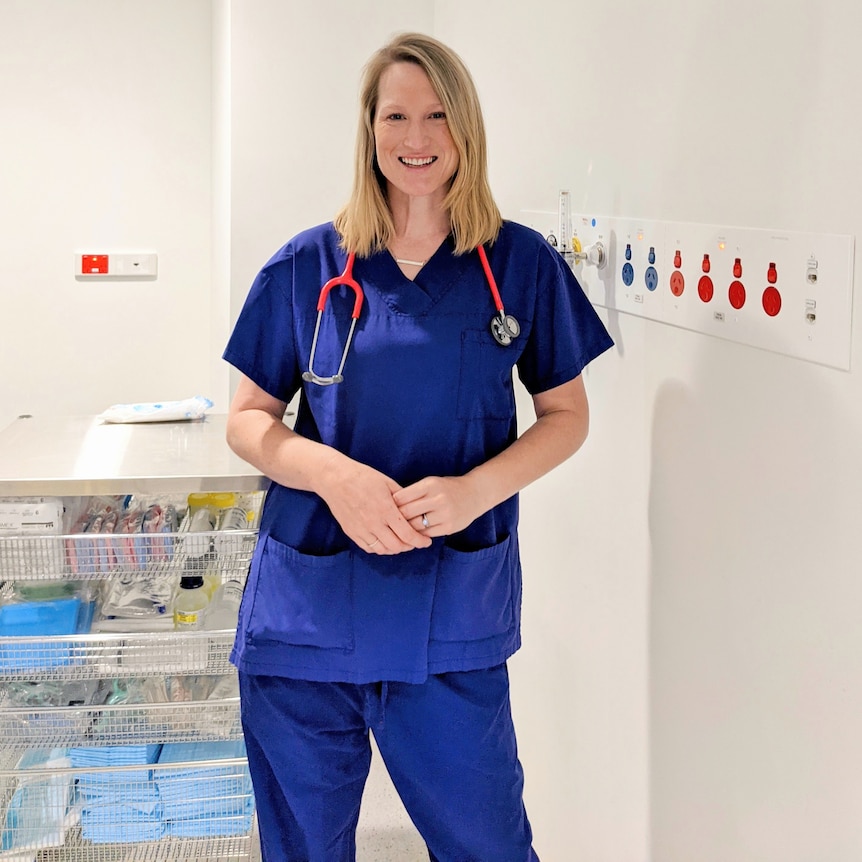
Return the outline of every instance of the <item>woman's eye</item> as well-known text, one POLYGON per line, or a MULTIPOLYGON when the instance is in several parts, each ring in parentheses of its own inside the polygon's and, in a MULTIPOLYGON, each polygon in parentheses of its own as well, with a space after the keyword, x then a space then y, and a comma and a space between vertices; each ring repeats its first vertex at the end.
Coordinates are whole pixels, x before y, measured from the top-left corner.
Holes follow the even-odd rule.
POLYGON ((431 119, 445 120, 446 116, 445 112, 439 111, 441 112, 435 112, 430 115, 431 119))
POLYGON ((399 120, 404 119, 404 115, 400 113, 393 113, 389 115, 388 115, 387 119, 392 120, 399 120))

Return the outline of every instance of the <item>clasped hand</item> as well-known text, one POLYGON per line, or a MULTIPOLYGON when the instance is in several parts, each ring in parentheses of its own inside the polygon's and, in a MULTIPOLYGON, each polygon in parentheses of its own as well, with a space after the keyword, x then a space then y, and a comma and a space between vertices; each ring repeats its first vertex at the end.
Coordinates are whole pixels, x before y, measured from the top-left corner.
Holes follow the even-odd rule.
POLYGON ((373 468, 352 461, 348 469, 339 472, 320 494, 346 535, 368 553, 391 555, 430 546, 432 538, 461 531, 481 514, 468 477, 427 477, 404 488, 391 478, 373 468))

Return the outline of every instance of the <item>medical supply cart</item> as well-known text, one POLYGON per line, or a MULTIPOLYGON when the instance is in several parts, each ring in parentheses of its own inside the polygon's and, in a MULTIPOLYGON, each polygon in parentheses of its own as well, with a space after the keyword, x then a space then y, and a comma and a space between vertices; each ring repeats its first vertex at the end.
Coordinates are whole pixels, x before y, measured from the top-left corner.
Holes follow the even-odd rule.
MULTIPOLYGON (((0 610, 19 613, 1 629, 0 644, 0 862, 168 860, 258 860, 253 797, 242 740, 237 696, 195 698, 212 677, 232 681, 229 657, 234 630, 85 631, 81 627, 63 628, 64 601, 21 603, 10 597, 22 582, 31 593, 66 583, 110 585, 168 576, 179 582, 193 551, 186 532, 138 535, 124 542, 113 537, 33 532, 0 535, 0 610), (173 697, 93 699, 94 689, 110 685, 127 692, 132 681, 141 691, 158 692, 171 680, 173 697), (44 697, 55 683, 69 702, 59 706, 44 697), (34 607, 49 615, 30 630, 26 612, 34 607)), ((93 417, 20 417, 0 433, 0 498, 75 500, 90 495, 138 495, 225 492, 259 495, 268 481, 230 451, 225 442, 225 416, 212 415, 197 421, 111 425, 93 417)), ((257 534, 255 525, 222 540, 208 562, 208 577, 244 583, 257 534)))

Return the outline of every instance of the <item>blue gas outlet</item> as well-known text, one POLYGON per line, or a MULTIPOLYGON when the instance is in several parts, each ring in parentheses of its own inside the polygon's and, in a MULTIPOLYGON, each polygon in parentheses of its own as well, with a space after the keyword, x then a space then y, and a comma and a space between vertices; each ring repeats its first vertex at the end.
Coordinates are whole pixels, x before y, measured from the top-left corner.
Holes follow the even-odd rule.
POLYGON ((634 279, 634 269, 631 263, 626 262, 622 269, 622 277, 623 281, 626 286, 632 286, 634 279))
POLYGON ((656 268, 653 266, 649 266, 645 273, 645 280, 646 286, 649 291, 655 291, 658 285, 658 274, 656 268))

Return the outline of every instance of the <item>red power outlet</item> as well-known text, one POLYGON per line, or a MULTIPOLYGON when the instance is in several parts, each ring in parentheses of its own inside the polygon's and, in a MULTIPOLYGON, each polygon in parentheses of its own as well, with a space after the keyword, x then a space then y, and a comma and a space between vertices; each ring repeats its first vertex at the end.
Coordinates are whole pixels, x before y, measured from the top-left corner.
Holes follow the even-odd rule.
POLYGON ((746 293, 745 288, 741 280, 742 274, 742 265, 740 257, 735 259, 732 271, 735 280, 729 285, 728 295, 729 301, 732 307, 737 310, 741 309, 744 305, 746 300, 746 293))
POLYGON ((682 264, 681 250, 676 250, 674 255, 673 264, 675 268, 670 277, 670 287, 672 294, 678 297, 682 295, 685 286, 684 275, 679 271, 682 264))
POLYGON ((765 289, 762 296, 762 303, 765 313, 771 317, 777 316, 780 312, 782 303, 781 294, 775 286, 778 277, 776 263, 770 262, 767 273, 767 280, 770 286, 765 289))

